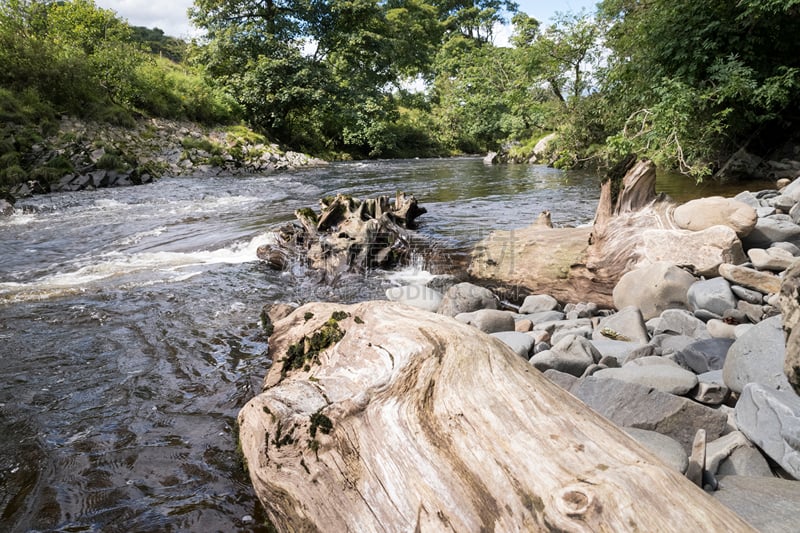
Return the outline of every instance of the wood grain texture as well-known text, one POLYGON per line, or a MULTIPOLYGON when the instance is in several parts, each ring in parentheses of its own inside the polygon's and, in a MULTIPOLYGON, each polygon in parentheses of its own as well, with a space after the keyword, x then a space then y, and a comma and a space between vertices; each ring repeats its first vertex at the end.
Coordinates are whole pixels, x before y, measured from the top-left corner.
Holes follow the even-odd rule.
POLYGON ((642 264, 649 264, 643 235, 646 229, 676 229, 673 219, 674 204, 667 198, 657 195, 655 189, 656 168, 652 161, 642 160, 621 169, 625 173, 603 182, 593 225, 589 227, 567 228, 553 228, 537 223, 525 228, 508 231, 495 231, 475 246, 469 268, 469 274, 487 284, 517 287, 531 293, 542 292, 556 297, 559 301, 576 303, 590 301, 605 307, 613 307, 612 291, 622 275, 642 264))
POLYGON ((701 490, 663 464, 615 426, 557 387, 498 340, 446 317, 387 302, 368 302, 356 305, 308 304, 277 324, 269 352, 275 362, 264 382, 266 389, 243 408, 239 416, 241 444, 253 484, 274 525, 281 531, 587 531, 750 531, 750 527, 701 490), (324 351, 305 369, 282 372, 282 359, 290 346, 318 331, 336 310, 350 314, 338 324, 346 332, 339 342, 324 351), (310 432, 314 413, 322 413, 333 424, 330 433, 310 432))

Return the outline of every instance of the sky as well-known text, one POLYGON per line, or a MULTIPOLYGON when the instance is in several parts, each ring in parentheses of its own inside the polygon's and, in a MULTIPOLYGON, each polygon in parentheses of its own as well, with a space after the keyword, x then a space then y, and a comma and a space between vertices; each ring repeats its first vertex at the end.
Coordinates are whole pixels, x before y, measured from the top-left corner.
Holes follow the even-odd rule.
MULTIPOLYGON (((129 23, 135 26, 144 26, 150 28, 157 27, 163 30, 167 35, 187 39, 197 35, 197 30, 191 26, 187 16, 187 9, 193 4, 193 0, 172 0, 161 2, 150 0, 95 0, 96 5, 105 8, 114 10, 121 17, 127 19, 129 23)), ((520 10, 542 22, 548 22, 556 12, 577 12, 584 8, 592 13, 598 0, 517 0, 520 10)))

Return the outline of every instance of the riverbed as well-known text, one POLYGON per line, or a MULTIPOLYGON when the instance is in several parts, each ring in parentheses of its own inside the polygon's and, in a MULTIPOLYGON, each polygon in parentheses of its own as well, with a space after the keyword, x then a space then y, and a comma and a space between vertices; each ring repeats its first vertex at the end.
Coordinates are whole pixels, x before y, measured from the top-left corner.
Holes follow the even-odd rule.
MULTIPOLYGON (((256 259, 257 246, 272 242, 274 230, 292 220, 295 208, 314 207, 321 196, 344 193, 365 198, 401 190, 415 194, 428 213, 419 218, 421 236, 444 256, 462 254, 491 230, 527 226, 544 210, 550 210, 556 227, 591 223, 599 193, 599 177, 588 172, 564 172, 540 166, 516 165, 487 167, 477 158, 336 163, 323 168, 248 177, 168 178, 146 186, 39 196, 18 202, 16 214, 0 221, 0 531, 263 531, 263 515, 236 452, 235 416, 257 389, 269 366, 267 340, 258 323, 262 306, 276 302, 301 303, 313 300, 353 302, 382 297, 386 288, 425 276, 430 267, 423 252, 401 272, 374 271, 319 284, 315 275, 296 265, 284 272, 272 271, 256 259)), ((437 270, 447 272, 448 264, 440 261, 437 270)), ((454 260, 452 269, 463 269, 463 264, 454 260)))

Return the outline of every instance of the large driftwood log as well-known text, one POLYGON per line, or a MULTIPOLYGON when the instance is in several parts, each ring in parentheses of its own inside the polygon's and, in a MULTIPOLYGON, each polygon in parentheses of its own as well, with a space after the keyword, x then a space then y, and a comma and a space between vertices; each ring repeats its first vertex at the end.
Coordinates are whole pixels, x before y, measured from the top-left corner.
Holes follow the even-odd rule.
POLYGON ((369 302, 355 305, 308 304, 277 324, 269 346, 274 363, 265 381, 265 390, 243 408, 239 416, 241 445, 254 487, 273 524, 281 531, 649 531, 751 531, 747 525, 708 495, 657 459, 619 429, 549 381, 501 342, 453 319, 386 302, 369 302))
POLYGON ((478 280, 520 287, 529 292, 544 292, 566 302, 590 301, 611 307, 613 288, 623 274, 643 261, 643 229, 675 229, 670 213, 675 206, 665 197, 656 195, 655 186, 656 173, 654 164, 648 160, 639 161, 629 158, 610 171, 603 183, 593 226, 585 228, 550 228, 537 223, 527 228, 509 231, 496 231, 476 246, 468 272, 478 280))
POLYGON ((276 245, 264 245, 257 250, 257 256, 275 269, 285 269, 292 260, 301 260, 314 269, 332 275, 347 271, 360 271, 374 267, 387 267, 402 263, 411 251, 411 235, 407 230, 415 228, 415 220, 427 211, 419 206, 415 196, 398 192, 393 203, 385 196, 363 200, 340 194, 334 197, 327 197, 320 200, 320 214, 309 208, 300 209, 295 212, 298 223, 287 225, 280 229, 276 245))

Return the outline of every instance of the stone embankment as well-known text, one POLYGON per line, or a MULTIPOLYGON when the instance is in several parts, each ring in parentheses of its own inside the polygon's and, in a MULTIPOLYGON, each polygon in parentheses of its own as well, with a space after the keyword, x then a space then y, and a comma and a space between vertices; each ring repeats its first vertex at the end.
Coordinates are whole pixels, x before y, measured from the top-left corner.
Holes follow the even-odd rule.
POLYGON ((107 124, 89 123, 70 118, 63 118, 57 133, 33 147, 29 166, 34 169, 30 179, 11 188, 9 192, 17 198, 40 193, 81 190, 146 184, 162 176, 207 176, 261 174, 279 170, 321 165, 325 162, 302 153, 287 151, 263 137, 242 126, 207 128, 194 123, 156 119, 142 120, 131 126, 114 126, 107 124))

